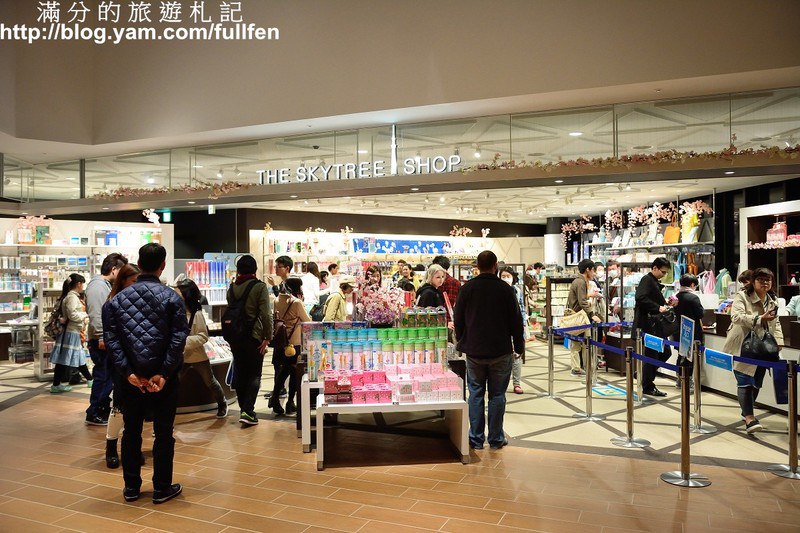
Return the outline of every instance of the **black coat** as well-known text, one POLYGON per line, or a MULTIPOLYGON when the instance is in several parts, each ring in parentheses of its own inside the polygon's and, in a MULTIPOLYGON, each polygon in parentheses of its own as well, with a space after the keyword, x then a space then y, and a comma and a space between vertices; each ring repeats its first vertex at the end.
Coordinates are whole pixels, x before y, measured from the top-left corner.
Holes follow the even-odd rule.
POLYGON ((432 285, 427 283, 421 286, 417 291, 417 300, 416 305, 420 307, 444 307, 445 303, 443 293, 432 285))
POLYGON ((458 340, 458 349, 469 357, 481 359, 493 358, 512 353, 524 354, 525 346, 523 324, 522 318, 514 289, 494 274, 484 273, 465 283, 460 290, 454 310, 455 333, 458 340))
POLYGON ((679 292, 676 296, 678 300, 678 304, 674 309, 679 324, 682 316, 686 316, 695 321, 694 339, 703 343, 703 338, 702 319, 704 315, 704 309, 698 296, 691 292, 679 292))
POLYGON ((653 325, 649 319, 649 315, 658 314, 660 307, 666 305, 666 301, 661 291, 663 286, 655 277, 652 272, 645 275, 637 286, 635 296, 634 329, 641 329, 643 333, 653 333, 653 325))

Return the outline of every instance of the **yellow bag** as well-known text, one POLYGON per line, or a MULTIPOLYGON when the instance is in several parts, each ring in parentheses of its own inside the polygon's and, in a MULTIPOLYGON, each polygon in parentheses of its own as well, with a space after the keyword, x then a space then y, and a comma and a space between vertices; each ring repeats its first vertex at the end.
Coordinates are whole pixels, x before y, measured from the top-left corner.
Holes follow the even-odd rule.
POLYGON ((671 225, 667 226, 664 233, 663 244, 675 244, 679 243, 680 239, 680 228, 678 225, 677 215, 674 215, 672 221, 671 225))

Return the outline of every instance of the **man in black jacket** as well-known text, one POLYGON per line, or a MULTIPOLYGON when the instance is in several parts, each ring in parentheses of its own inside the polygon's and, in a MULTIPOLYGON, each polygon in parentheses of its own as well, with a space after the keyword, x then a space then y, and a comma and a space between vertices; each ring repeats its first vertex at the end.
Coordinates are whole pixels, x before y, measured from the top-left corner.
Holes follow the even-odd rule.
MULTIPOLYGON (((677 321, 680 323, 681 317, 685 316, 693 320, 695 324, 694 331, 694 340, 703 343, 703 337, 702 320, 705 312, 701 301, 699 297, 695 292, 699 284, 697 277, 691 274, 684 274, 680 279, 680 289, 676 296, 678 302, 674 309, 677 321)), ((680 388, 681 384, 680 376, 676 381, 676 387, 680 388)), ((683 365, 682 357, 679 357, 679 363, 683 365)), ((690 388, 693 386, 690 379, 690 388)))
POLYGON ((152 411, 155 436, 153 451, 153 502, 157 504, 170 500, 182 492, 181 484, 172 484, 174 448, 173 430, 177 404, 178 372, 183 362, 183 353, 189 329, 186 317, 185 304, 177 292, 161 283, 159 278, 165 268, 166 250, 161 244, 151 243, 140 247, 138 265, 142 271, 136 283, 120 292, 108 303, 108 323, 103 332, 105 344, 123 381, 120 390, 115 390, 115 403, 119 399, 123 406, 124 428, 121 460, 125 485, 123 493, 125 501, 131 502, 139 499, 141 483, 141 463, 142 427, 146 412, 152 411))
MULTIPOLYGON (((662 292, 663 285, 659 281, 668 273, 671 266, 668 260, 662 257, 657 257, 651 265, 651 272, 645 275, 637 286, 635 296, 634 329, 640 329, 642 334, 654 334, 654 327, 650 315, 666 312, 668 308, 662 292)), ((644 362, 642 375, 643 393, 651 396, 662 397, 667 395, 655 387, 654 380, 657 373, 657 366, 644 362)), ((649 348, 645 348, 645 356, 664 361, 670 358, 671 352, 670 348, 665 345, 664 352, 657 352, 649 348)))
POLYGON ((487 387, 489 395, 488 410, 488 443, 492 449, 499 449, 507 444, 503 430, 503 421, 506 401, 505 394, 511 375, 514 353, 523 354, 525 347, 522 318, 513 288, 497 277, 497 256, 489 250, 478 255, 477 262, 480 274, 466 283, 460 290, 454 310, 454 322, 459 351, 465 353, 467 358, 467 383, 469 390, 470 446, 475 449, 482 449, 486 438, 485 395, 487 387))

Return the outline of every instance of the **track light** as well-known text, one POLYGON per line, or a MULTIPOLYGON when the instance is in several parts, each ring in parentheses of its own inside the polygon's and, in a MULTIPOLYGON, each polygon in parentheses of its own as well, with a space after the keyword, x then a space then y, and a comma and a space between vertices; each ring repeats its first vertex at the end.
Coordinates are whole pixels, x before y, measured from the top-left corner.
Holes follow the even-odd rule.
POLYGON ((482 153, 480 148, 476 148, 475 152, 474 153, 474 157, 477 158, 481 158, 482 153))
POLYGON ((217 178, 223 178, 223 171, 220 167, 220 170, 216 173, 217 178))
POLYGON ((439 200, 441 204, 442 203, 445 203, 446 200, 444 196, 441 196, 439 200))
POLYGON ((456 156, 460 156, 460 151, 459 147, 455 147, 454 151, 454 155, 456 156))
POLYGON ((629 183, 627 183, 624 190, 627 191, 631 191, 632 187, 631 189, 631 184, 629 183))
POLYGON ((429 198, 426 194, 424 201, 425 203, 429 203, 429 198))
POLYGON ((235 166, 234 171, 234 173, 236 177, 240 177, 242 173, 238 168, 238 166, 235 166))
POLYGON ((415 160, 415 162, 420 163, 421 161, 421 155, 420 151, 417 151, 414 158, 415 160))

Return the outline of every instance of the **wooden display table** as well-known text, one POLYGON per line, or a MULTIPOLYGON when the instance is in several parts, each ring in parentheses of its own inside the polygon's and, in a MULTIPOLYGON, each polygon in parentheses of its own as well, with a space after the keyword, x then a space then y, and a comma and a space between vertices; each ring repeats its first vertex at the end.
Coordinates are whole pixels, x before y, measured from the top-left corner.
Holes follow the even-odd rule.
MULTIPOLYGON (((320 394, 317 399, 316 420, 317 443, 316 448, 318 470, 324 470, 324 427, 326 414, 400 413, 426 411, 443 411, 445 415, 445 421, 448 427, 450 440, 458 452, 459 458, 464 465, 469 463, 468 429, 469 425, 467 404, 463 401, 430 402, 422 403, 387 404, 324 404, 324 395, 320 394)), ((310 451, 310 409, 306 408, 300 415, 304 417, 302 429, 304 451, 310 451)), ((321 383, 310 383, 304 379, 301 388, 301 392, 307 400, 311 388, 323 388, 321 383)))

